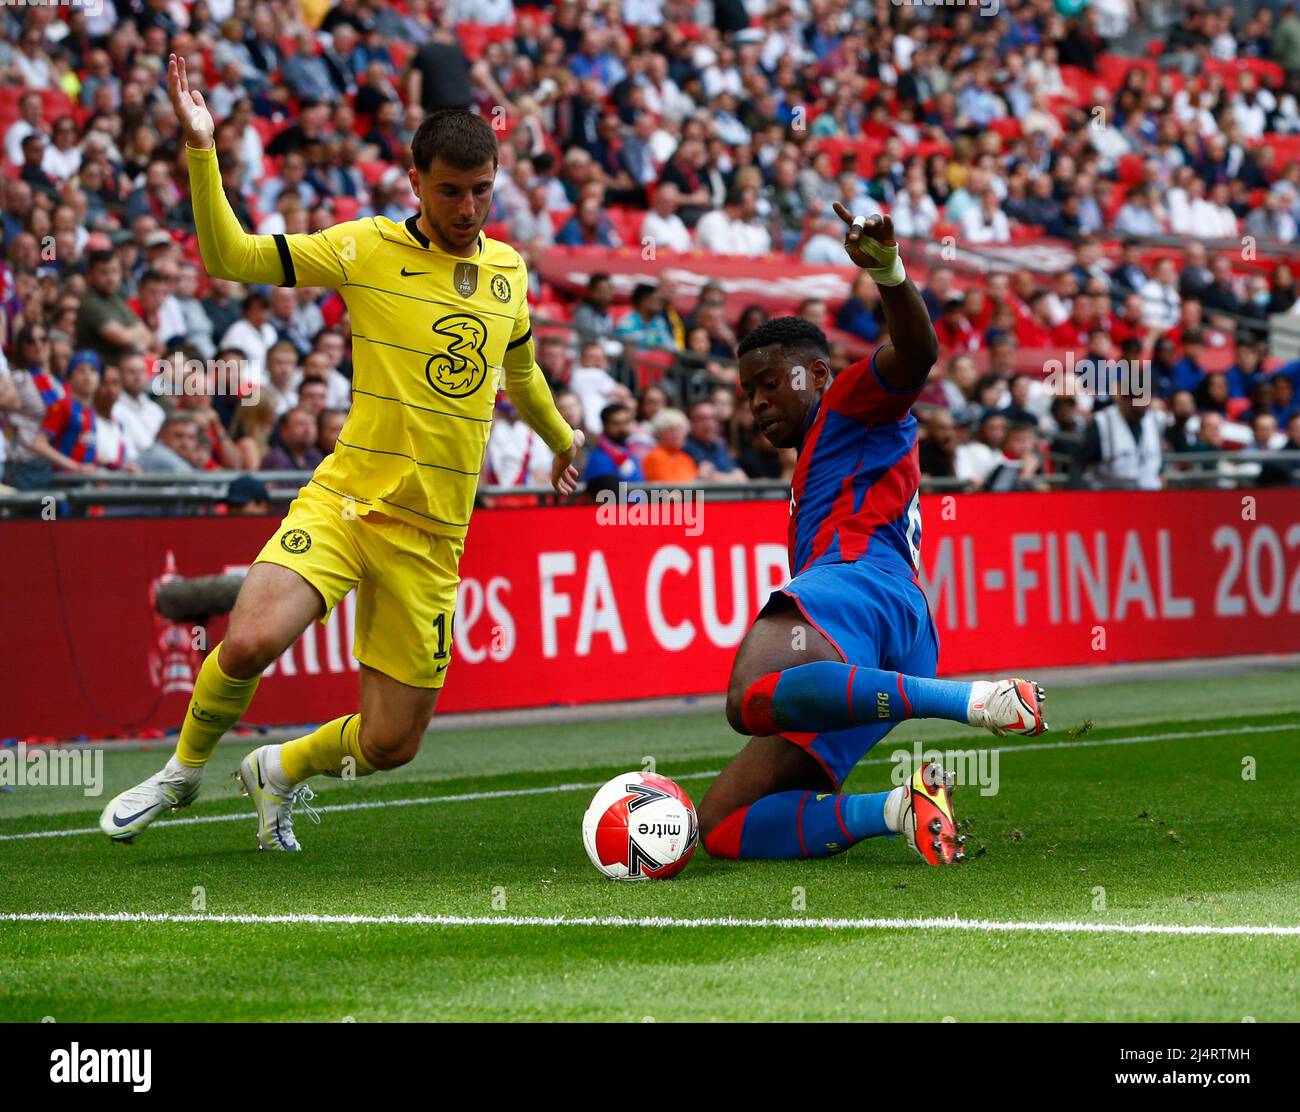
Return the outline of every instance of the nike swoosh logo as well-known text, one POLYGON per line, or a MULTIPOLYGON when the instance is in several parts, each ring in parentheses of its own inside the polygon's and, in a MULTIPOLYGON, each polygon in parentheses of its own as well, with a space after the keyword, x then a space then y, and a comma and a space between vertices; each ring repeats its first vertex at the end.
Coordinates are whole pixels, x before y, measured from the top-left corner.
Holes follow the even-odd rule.
POLYGON ((435 674, 440 674, 448 668, 449 662, 435 669, 435 674))
POLYGON ((149 811, 152 807, 147 807, 137 813, 122 819, 115 815, 112 820, 115 826, 121 828, 126 826, 149 811))
POLYGON ((410 272, 403 266, 400 272, 401 276, 417 276, 429 274, 431 272, 410 272))

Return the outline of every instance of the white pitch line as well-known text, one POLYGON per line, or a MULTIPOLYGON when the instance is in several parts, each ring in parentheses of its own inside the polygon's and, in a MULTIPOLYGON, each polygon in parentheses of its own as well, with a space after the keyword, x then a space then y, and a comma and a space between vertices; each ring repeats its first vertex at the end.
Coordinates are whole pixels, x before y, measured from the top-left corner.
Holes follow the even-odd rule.
POLYGON ((452 927, 500 926, 525 927, 670 928, 715 928, 857 930, 952 930, 1017 933, 1030 932, 1116 934, 1275 937, 1300 937, 1300 925, 1188 925, 1149 923, 1130 924, 1065 921, 1020 922, 952 917, 900 918, 752 918, 722 917, 704 918, 599 916, 508 916, 309 914, 216 914, 28 912, 0 914, 0 922, 38 922, 180 924, 197 923, 251 925, 377 925, 452 927))
MULTIPOLYGON (((603 786, 603 782, 583 782, 522 789, 507 789, 391 800, 376 800, 323 806, 315 809, 322 813, 333 813, 534 796, 586 790, 594 791, 603 786)), ((1103 747, 1222 736, 1226 734, 1246 734, 1276 732, 1300 727, 1300 722, 1273 725, 1228 727, 1210 730, 1162 733, 1110 739, 1034 742, 997 747, 992 750, 1004 755, 1018 752, 1103 747)), ((96 826, 9 834, 0 834, 0 842, 97 834, 103 833, 96 826)), ((155 823, 155 827, 198 825, 248 819, 248 813, 242 812, 162 820, 155 823)), ((956 741, 919 742, 923 752, 954 750, 962 748, 956 741)), ((717 777, 719 770, 677 775, 675 780, 693 780, 717 777)), ((864 766, 895 764, 893 758, 868 758, 858 763, 864 766)), ((910 753, 914 743, 907 743, 903 750, 910 753)))

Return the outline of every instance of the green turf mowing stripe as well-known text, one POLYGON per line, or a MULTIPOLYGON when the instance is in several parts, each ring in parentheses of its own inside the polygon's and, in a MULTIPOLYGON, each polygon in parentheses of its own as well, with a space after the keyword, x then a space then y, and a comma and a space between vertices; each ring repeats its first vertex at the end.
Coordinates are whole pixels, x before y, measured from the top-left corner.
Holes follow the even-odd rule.
MULTIPOLYGON (((1018 743, 998 746, 963 745, 955 739, 914 742, 925 752, 947 749, 964 751, 981 750, 1003 754, 1146 744, 1172 740, 1191 740, 1229 735, 1273 733, 1300 728, 1300 722, 1286 722, 1272 725, 1235 725, 1197 731, 1174 731, 1125 737, 1018 743)), ((524 797, 579 791, 594 791, 603 785, 603 781, 567 783, 533 788, 504 789, 402 799, 374 800, 323 806, 315 809, 322 814, 524 797)), ((0 842, 102 834, 98 826, 0 834, 0 842)), ((154 828, 207 824, 248 819, 247 810, 229 813, 160 820, 153 824, 154 828)), ((676 780, 696 780, 717 777, 719 770, 677 774, 676 780)), ((856 767, 890 765, 898 762, 892 757, 868 757, 856 767)))
POLYGON ((94 913, 32 912, 24 913, 0 913, 0 921, 23 922, 85 922, 167 924, 193 923, 256 925, 377 925, 455 927, 579 927, 656 929, 663 928, 704 928, 854 930, 931 930, 942 929, 985 932, 1025 932, 1300 937, 1300 925, 1212 925, 1143 923, 1135 924, 1058 921, 1024 922, 951 917, 899 918, 753 918, 722 917, 688 918, 664 916, 479 916, 435 915, 293 914, 271 915, 246 914, 94 913))

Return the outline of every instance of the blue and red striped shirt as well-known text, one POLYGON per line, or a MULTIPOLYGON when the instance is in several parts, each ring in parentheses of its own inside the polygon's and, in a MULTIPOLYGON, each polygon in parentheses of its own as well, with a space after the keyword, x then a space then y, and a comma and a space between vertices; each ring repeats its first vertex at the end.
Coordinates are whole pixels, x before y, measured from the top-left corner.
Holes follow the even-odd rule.
POLYGON ((810 415, 806 425, 793 480, 788 542, 792 576, 813 565, 866 560, 914 579, 918 569, 921 526, 919 503, 920 470, 917 447, 917 422, 909 411, 921 389, 895 390, 880 381, 874 365, 875 354, 848 367, 837 375, 810 415))
POLYGON ((55 401, 48 409, 41 427, 53 447, 61 453, 76 462, 94 463, 96 459, 95 415, 92 409, 71 396, 66 396, 55 401))
POLYGON ((30 372, 31 380, 40 397, 42 402, 47 409, 56 401, 65 396, 65 391, 61 382, 51 373, 33 367, 30 372))

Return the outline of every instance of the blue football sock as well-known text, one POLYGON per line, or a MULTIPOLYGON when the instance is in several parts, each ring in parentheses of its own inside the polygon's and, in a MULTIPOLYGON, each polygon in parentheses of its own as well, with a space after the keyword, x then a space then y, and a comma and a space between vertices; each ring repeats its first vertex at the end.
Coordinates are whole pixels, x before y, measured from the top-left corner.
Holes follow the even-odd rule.
POLYGON ((796 859, 827 856, 842 852, 865 838, 893 834, 884 821, 884 804, 891 792, 867 794, 819 794, 809 791, 786 791, 761 798, 722 824, 705 846, 711 856, 750 859, 796 859), (742 824, 736 839, 734 818, 742 824))
POLYGON ((892 671, 828 661, 801 665, 762 677, 751 686, 744 699, 742 714, 746 727, 757 737, 794 731, 824 733, 877 722, 900 721, 910 718, 941 718, 967 724, 971 683, 908 676, 892 671))

